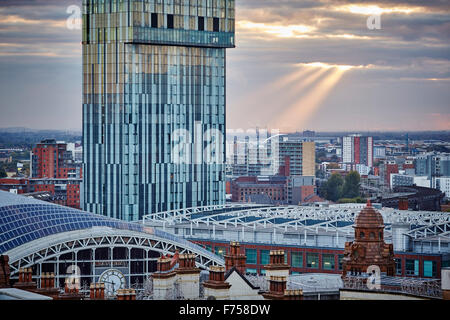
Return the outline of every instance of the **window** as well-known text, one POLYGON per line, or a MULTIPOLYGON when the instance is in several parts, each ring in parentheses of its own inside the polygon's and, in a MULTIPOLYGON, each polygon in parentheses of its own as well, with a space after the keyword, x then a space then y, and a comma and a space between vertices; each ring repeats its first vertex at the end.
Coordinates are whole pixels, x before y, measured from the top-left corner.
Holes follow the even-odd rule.
POLYGON ((256 249, 246 249, 245 252, 247 257, 246 262, 246 264, 257 264, 257 253, 256 249))
POLYGON ((419 275, 419 260, 416 260, 406 259, 405 264, 405 271, 406 275, 410 275, 417 276, 419 275))
POLYGON ((307 265, 308 268, 318 268, 319 266, 319 258, 318 253, 306 253, 307 265))
POLYGON ((292 267, 299 268, 303 268, 303 252, 291 252, 291 263, 292 267))
POLYGON ((204 17, 198 17, 198 30, 200 31, 204 31, 204 17))
POLYGON ((174 27, 174 18, 173 14, 168 14, 167 17, 167 28, 169 29, 173 29, 174 27))
POLYGON ((154 28, 158 28, 158 17, 157 13, 151 13, 151 27, 154 28))
POLYGON ((393 259, 395 260, 396 271, 396 275, 402 275, 402 261, 403 260, 395 258, 397 259, 393 259))
POLYGON ((213 18, 213 31, 215 32, 219 32, 219 18, 213 18))
POLYGON ((360 238, 363 239, 365 238, 365 236, 364 232, 360 232, 360 238))
POLYGON ((343 262, 344 255, 342 254, 338 254, 338 266, 339 270, 342 270, 343 268, 342 262, 343 262))
POLYGON ((325 270, 334 270, 335 268, 335 255, 333 254, 323 254, 322 257, 322 268, 325 270))
POLYGON ((372 240, 375 239, 375 233, 374 232, 370 232, 369 236, 371 240, 372 238, 372 240))
POLYGON ((248 268, 247 270, 246 268, 246 273, 248 274, 257 275, 257 271, 256 269, 248 268))
POLYGON ((226 253, 226 249, 227 248, 223 247, 216 246, 215 249, 215 253, 220 256, 223 257, 226 253))
POLYGON ((266 265, 270 263, 270 259, 269 250, 260 250, 260 264, 262 265, 266 265))
POLYGON ((424 261, 423 265, 424 269, 424 277, 436 277, 437 274, 436 261, 424 261))

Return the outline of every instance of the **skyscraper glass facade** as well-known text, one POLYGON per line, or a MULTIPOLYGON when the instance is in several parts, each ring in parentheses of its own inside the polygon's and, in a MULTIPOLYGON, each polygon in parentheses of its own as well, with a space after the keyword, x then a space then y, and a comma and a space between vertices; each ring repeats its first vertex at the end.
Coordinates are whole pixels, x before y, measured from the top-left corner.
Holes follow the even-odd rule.
POLYGON ((181 208, 225 203, 224 167, 225 155, 224 136, 225 132, 226 78, 226 58, 225 49, 234 47, 234 0, 83 0, 83 133, 85 177, 84 184, 84 210, 130 221, 139 220, 143 214, 181 208))

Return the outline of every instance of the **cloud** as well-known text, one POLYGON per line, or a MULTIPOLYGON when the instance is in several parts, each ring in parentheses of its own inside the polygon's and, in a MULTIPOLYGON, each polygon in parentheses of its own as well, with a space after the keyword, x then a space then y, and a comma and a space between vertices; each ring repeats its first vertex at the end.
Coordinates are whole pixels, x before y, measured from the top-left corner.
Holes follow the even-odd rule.
MULTIPOLYGON (((231 127, 265 126, 281 111, 292 110, 292 115, 301 114, 308 115, 300 126, 319 129, 353 129, 349 126, 367 126, 376 128, 417 127, 413 119, 421 119, 421 128, 446 125, 446 121, 436 122, 436 117, 423 115, 427 113, 439 114, 448 121, 448 81, 450 77, 450 10, 447 0, 354 0, 243 0, 236 2, 236 49, 227 50, 227 104, 227 123, 231 127), (366 25, 367 15, 381 11, 381 30, 369 30, 366 25), (333 76, 320 91, 319 84, 323 82, 328 74, 339 67, 346 73, 333 76), (396 123, 395 117, 405 117, 406 113, 410 122, 396 123), (395 104, 395 115, 389 118, 382 115, 391 112, 395 104), (323 70, 298 74, 297 70, 323 70), (291 75, 295 80, 285 83, 291 75), (311 105, 305 108, 300 106, 306 103, 311 105)), ((82 0, 1 0, 0 5, 0 66, 3 90, 2 97, 10 93, 19 94, 23 91, 36 93, 26 98, 9 98, 1 103, 2 108, 17 109, 44 100, 38 92, 54 92, 58 103, 45 100, 50 109, 80 112, 81 104, 81 84, 74 80, 73 75, 81 76, 81 31, 67 29, 66 22, 69 15, 65 10, 71 5, 81 6, 82 0), (23 84, 23 79, 34 79, 50 72, 60 72, 60 80, 68 69, 71 73, 70 81, 52 82, 49 74, 40 84, 45 87, 47 81, 52 89, 35 90, 30 82, 23 84), (70 102, 61 94, 65 92, 71 96, 70 102)), ((80 126, 81 116, 73 116, 73 125, 63 124, 70 127, 80 126)), ((8 121, 20 124, 24 116, 14 115, 8 121)), ((40 121, 45 128, 48 124, 37 115, 29 122, 40 121)))

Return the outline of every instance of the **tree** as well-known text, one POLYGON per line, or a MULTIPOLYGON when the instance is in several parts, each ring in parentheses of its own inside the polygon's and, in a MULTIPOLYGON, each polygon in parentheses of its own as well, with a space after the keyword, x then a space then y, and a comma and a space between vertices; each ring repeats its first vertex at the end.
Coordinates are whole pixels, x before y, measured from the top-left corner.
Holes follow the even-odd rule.
POLYGON ((325 188, 326 192, 326 199, 329 200, 336 202, 337 201, 341 198, 342 194, 342 190, 344 182, 344 180, 339 173, 334 173, 329 179, 326 184, 325 188))
POLYGON ((7 174, 4 168, 2 167, 0 167, 0 178, 4 178, 7 177, 7 174))
POLYGON ((356 171, 351 171, 345 178, 345 182, 343 186, 343 190, 342 197, 347 198, 355 198, 359 196, 360 180, 360 176, 358 172, 356 171))

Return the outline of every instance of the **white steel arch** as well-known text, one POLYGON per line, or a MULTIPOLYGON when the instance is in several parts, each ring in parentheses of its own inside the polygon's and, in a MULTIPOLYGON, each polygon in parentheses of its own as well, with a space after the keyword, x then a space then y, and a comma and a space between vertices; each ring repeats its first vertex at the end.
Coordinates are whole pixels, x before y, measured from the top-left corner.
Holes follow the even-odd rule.
POLYGON ((191 253, 196 255, 196 265, 205 269, 212 265, 224 265, 224 260, 198 246, 192 245, 185 245, 185 243, 156 236, 127 230, 121 230, 104 227, 94 227, 94 228, 61 233, 38 239, 13 249, 4 253, 10 257, 11 275, 13 276, 22 268, 30 267, 36 264, 42 263, 53 258, 64 254, 87 249, 119 247, 134 248, 139 248, 147 251, 149 250, 172 255, 178 250, 181 253, 191 253))
MULTIPOLYGON (((237 228, 271 228, 283 231, 296 231, 300 228, 315 233, 319 231, 329 231, 347 234, 354 232, 352 226, 357 215, 362 209, 363 205, 359 204, 353 206, 335 205, 323 208, 298 206, 281 206, 277 207, 263 206, 240 209, 237 205, 231 206, 232 210, 227 210, 227 206, 205 207, 199 211, 194 208, 157 213, 144 216, 143 225, 161 225, 165 228, 165 225, 188 224, 199 226, 200 224, 216 226, 226 228, 230 226, 237 228)), ((439 225, 450 223, 450 214, 443 212, 417 211, 405 211, 388 208, 379 209, 383 217, 387 232, 391 232, 391 225, 399 223, 434 228, 439 225)))

